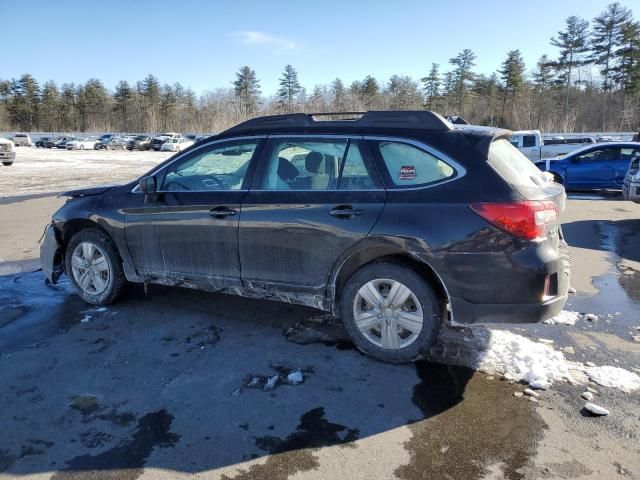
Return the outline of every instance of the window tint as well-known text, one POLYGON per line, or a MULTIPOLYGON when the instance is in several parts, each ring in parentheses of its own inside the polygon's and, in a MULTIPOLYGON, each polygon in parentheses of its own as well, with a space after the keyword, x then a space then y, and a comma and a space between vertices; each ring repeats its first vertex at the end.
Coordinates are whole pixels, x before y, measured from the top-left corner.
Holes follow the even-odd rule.
POLYGON ((376 187, 372 179, 371 172, 368 170, 361 152, 361 146, 359 142, 351 142, 343 165, 339 185, 339 190, 356 190, 375 189, 376 187))
POLYGON ((446 179, 452 177, 455 173, 453 168, 433 155, 412 145, 398 142, 389 142, 383 141, 378 144, 380 153, 388 170, 391 180, 395 186, 406 186, 410 187, 428 184, 446 179))
POLYGON ((536 137, 533 135, 526 135, 524 136, 523 137, 523 147, 534 147, 536 144, 536 137))
POLYGON ((488 156, 489 165, 500 174, 501 177, 513 185, 518 185, 528 187, 536 187, 540 182, 544 182, 542 172, 519 150, 515 148, 505 139, 499 139, 492 142, 489 149, 488 156))
POLYGON ((203 191, 236 190, 241 188, 251 159, 259 143, 253 142, 217 145, 208 147, 193 153, 183 160, 173 163, 167 168, 161 190, 168 191, 203 191))
POLYGON ((620 149, 612 147, 613 148, 596 149, 580 155, 576 157, 579 162, 589 162, 602 161, 615 160, 620 159, 620 149))
POLYGON ((272 141, 268 156, 269 160, 261 187, 265 190, 354 190, 375 188, 372 178, 365 164, 359 142, 346 139, 283 139, 272 141))

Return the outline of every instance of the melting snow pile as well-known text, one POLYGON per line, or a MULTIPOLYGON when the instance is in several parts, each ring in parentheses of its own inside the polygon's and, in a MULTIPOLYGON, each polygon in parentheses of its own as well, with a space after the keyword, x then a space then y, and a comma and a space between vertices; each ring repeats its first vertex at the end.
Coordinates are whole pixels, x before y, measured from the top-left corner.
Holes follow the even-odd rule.
POLYGON ((586 367, 585 372, 592 381, 604 387, 610 387, 617 388, 628 393, 640 388, 640 376, 634 373, 618 367, 608 366, 602 366, 600 367, 586 367))
POLYGON ((565 380, 574 381, 570 373, 569 365, 562 353, 547 345, 532 341, 522 336, 503 330, 491 330, 487 350, 482 351, 477 358, 477 368, 485 373, 494 374, 499 374, 510 380, 523 381, 535 388, 547 389, 554 381, 565 380))
POLYGON ((548 324, 556 324, 575 325, 576 321, 580 318, 580 313, 578 312, 563 310, 555 316, 551 318, 544 321, 543 323, 548 324))

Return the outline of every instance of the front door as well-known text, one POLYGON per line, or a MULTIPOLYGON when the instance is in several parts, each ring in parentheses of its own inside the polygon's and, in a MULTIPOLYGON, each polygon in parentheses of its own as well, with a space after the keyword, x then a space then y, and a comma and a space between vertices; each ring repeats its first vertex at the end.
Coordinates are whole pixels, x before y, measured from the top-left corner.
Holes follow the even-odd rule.
POLYGON ((238 228, 242 201, 248 186, 251 161, 263 140, 251 139, 219 142, 207 145, 192 150, 176 161, 168 165, 156 174, 158 190, 156 195, 146 197, 141 193, 133 193, 131 202, 125 212, 125 233, 128 247, 134 266, 139 274, 173 283, 194 281, 213 289, 240 284, 240 272, 238 250, 238 228))
POLYGON ((251 188, 244 200, 240 220, 239 247, 243 283, 248 287, 277 294, 283 291, 310 294, 317 300, 323 296, 332 267, 341 254, 364 238, 375 224, 384 207, 385 192, 361 138, 297 136, 270 137, 251 188))
POLYGON ((619 153, 620 149, 611 147, 597 147, 592 150, 577 155, 572 159, 567 171, 567 179, 566 186, 577 188, 611 188, 614 184, 614 167, 613 160, 619 153))

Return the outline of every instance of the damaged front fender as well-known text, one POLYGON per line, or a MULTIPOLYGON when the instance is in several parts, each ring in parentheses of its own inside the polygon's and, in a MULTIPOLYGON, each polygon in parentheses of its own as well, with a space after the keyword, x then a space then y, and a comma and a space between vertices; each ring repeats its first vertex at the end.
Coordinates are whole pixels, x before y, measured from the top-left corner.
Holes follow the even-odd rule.
POLYGON ((49 224, 46 228, 40 244, 40 257, 41 267, 46 279, 55 284, 63 272, 63 247, 59 242, 57 237, 55 228, 53 224, 49 224))

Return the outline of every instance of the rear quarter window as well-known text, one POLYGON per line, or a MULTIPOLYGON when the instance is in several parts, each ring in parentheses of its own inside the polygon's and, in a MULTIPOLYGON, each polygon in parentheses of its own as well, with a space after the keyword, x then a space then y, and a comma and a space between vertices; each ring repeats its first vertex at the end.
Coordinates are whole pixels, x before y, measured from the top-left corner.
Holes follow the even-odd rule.
POLYGON ((518 185, 526 187, 536 187, 546 182, 540 170, 524 155, 517 149, 506 139, 499 139, 492 142, 489 149, 488 158, 488 162, 493 169, 496 170, 501 177, 512 185, 518 185))
POLYGON ((392 186, 397 187, 418 187, 440 182, 456 176, 456 172, 453 167, 434 155, 415 146, 405 143, 393 141, 379 141, 378 150, 387 170, 392 186))

